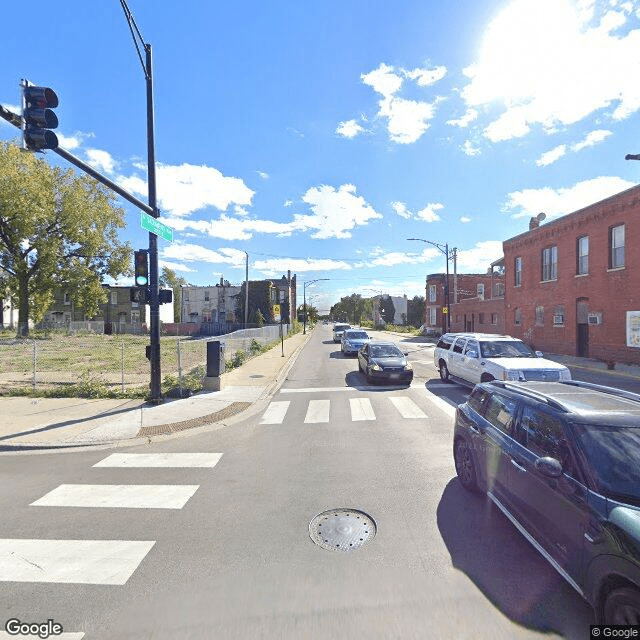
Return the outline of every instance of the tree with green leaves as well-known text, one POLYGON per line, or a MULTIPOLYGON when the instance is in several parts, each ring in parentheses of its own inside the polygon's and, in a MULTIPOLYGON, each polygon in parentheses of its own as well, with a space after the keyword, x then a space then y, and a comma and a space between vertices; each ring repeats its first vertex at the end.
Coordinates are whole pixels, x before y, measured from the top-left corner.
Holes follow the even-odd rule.
POLYGON ((88 175, 78 176, 72 169, 53 168, 44 160, 31 153, 25 153, 14 144, 0 143, 0 270, 9 292, 19 309, 18 335, 28 335, 29 320, 37 322, 44 317, 54 298, 54 291, 63 286, 75 307, 84 309, 87 315, 95 315, 107 296, 101 282, 107 276, 113 278, 132 274, 132 249, 128 243, 120 243, 117 230, 125 227, 124 211, 114 205, 115 195, 88 175))
POLYGON ((413 299, 408 300, 407 321, 409 325, 416 327, 422 326, 425 322, 425 306, 426 304, 424 296, 414 296, 413 299))
MULTIPOLYGON (((264 280, 260 281, 249 281, 248 306, 248 320, 250 324, 258 324, 257 313, 259 311, 261 315, 263 323, 270 323, 274 322, 273 308, 273 300, 276 300, 271 290, 275 288, 269 280, 264 280)), ((236 298, 235 313, 236 317, 239 322, 244 322, 244 317, 246 282, 241 285, 241 290, 236 298)))
POLYGON ((360 324, 363 318, 366 314, 368 305, 361 295, 355 293, 348 296, 344 297, 337 303, 333 305, 330 311, 330 316, 338 320, 341 320, 355 324, 360 324))
POLYGON ((386 324, 393 324, 395 316, 395 306, 391 297, 392 296, 381 296, 379 300, 379 312, 382 319, 386 324))
POLYGON ((181 290, 181 286, 187 286, 188 284, 187 280, 182 277, 176 276, 175 272, 167 267, 163 267, 159 282, 160 286, 166 288, 170 288, 173 290, 174 312, 174 322, 179 324, 181 317, 181 307, 182 301, 181 290))

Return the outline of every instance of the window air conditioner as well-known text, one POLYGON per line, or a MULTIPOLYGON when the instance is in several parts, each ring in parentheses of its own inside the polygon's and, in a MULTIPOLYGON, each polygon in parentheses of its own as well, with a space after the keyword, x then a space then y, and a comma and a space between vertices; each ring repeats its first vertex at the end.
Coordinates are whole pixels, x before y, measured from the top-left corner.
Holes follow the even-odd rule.
POLYGON ((588 324, 594 325, 598 325, 602 323, 602 314, 600 313, 592 313, 588 314, 588 324))

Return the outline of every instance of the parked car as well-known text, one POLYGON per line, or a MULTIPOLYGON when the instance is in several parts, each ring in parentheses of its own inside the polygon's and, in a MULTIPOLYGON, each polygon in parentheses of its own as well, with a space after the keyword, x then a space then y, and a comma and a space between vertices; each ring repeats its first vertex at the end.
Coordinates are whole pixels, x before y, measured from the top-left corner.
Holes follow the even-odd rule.
POLYGON ((351 325, 344 323, 336 323, 333 328, 333 340, 335 344, 341 342, 343 332, 348 329, 351 329, 351 325))
POLYGON ((448 333, 441 336, 434 351, 434 363, 439 372, 441 379, 446 382, 452 378, 472 384, 494 380, 543 381, 565 381, 571 379, 571 373, 566 366, 544 358, 542 353, 534 351, 521 340, 505 335, 470 333, 448 333))
POLYGON ((356 356, 360 348, 367 342, 371 340, 371 338, 365 330, 352 329, 348 329, 343 332, 341 343, 341 350, 344 355, 352 355, 356 356))
POLYGON ((640 395, 584 382, 494 382, 477 385, 466 402, 457 408, 454 429, 453 450, 456 472, 464 489, 483 491, 525 537, 594 608, 599 622, 607 624, 639 625, 640 619, 640 395))
POLYGON ((358 352, 358 358, 359 370, 364 373, 369 382, 381 381, 410 383, 413 379, 413 372, 411 364, 407 361, 406 354, 400 350, 396 344, 390 342, 370 341, 363 346, 358 352))

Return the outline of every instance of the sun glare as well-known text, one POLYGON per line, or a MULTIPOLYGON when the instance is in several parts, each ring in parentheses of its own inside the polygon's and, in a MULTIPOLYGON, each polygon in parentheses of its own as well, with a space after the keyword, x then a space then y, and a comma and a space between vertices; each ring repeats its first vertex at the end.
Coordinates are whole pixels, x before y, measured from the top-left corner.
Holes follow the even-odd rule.
POLYGON ((472 94, 467 97, 473 105, 498 99, 514 105, 538 94, 542 87, 548 87, 553 77, 557 75, 558 66, 566 66, 578 50, 578 42, 581 24, 576 5, 568 0, 516 0, 503 10, 491 23, 485 34, 478 61, 472 70, 476 80, 469 89, 472 94))

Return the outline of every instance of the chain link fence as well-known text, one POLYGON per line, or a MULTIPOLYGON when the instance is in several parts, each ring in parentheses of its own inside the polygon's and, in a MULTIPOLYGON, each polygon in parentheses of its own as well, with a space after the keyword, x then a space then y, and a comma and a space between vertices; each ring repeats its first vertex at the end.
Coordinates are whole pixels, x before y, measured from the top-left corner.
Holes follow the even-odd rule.
MULTIPOLYGON (((98 388, 114 395, 149 393, 150 366, 145 354, 149 339, 148 335, 60 334, 51 331, 45 339, 11 338, 0 339, 0 395, 23 394, 35 391, 49 391, 56 395, 98 395, 98 388), (92 387, 97 393, 91 393, 92 387)), ((196 339, 172 336, 161 337, 161 365, 165 386, 188 386, 189 379, 200 379, 206 372, 207 342, 214 340, 222 342, 227 366, 238 366, 247 358, 256 354, 266 345, 288 335, 292 329, 291 325, 268 325, 259 328, 245 329, 222 335, 196 339)))

